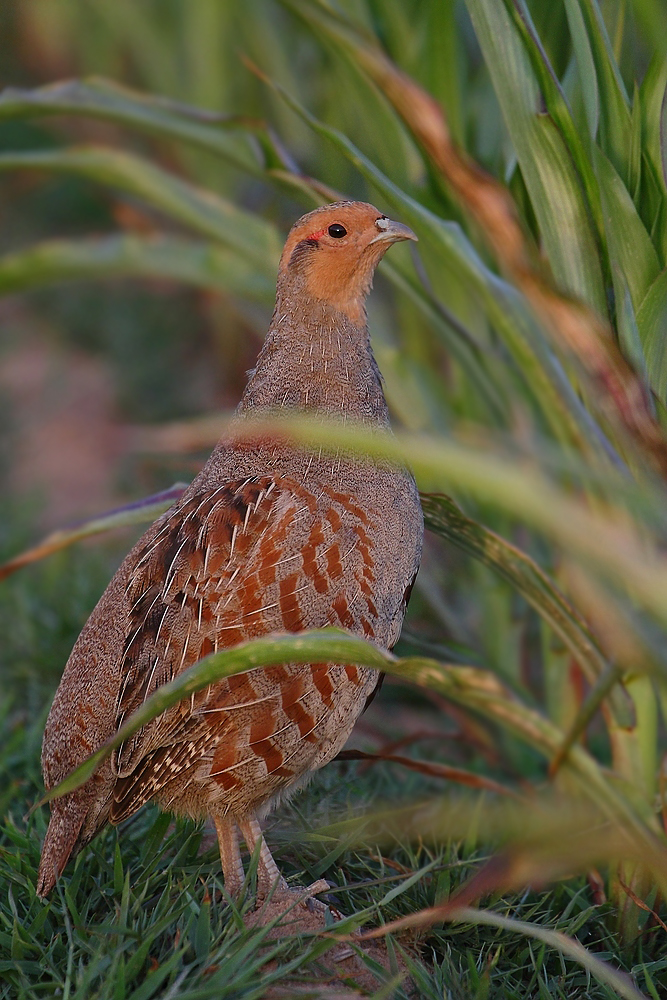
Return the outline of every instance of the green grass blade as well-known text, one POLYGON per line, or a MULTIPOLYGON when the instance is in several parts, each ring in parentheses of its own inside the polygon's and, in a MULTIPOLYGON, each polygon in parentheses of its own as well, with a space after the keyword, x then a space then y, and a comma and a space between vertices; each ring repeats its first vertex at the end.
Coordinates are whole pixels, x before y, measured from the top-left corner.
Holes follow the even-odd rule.
MULTIPOLYGON (((384 670, 440 693, 499 722, 548 756, 556 752, 561 744, 563 735, 559 729, 537 712, 521 704, 490 671, 470 667, 446 666, 434 660, 413 657, 400 660, 369 642, 332 627, 295 634, 275 634, 246 642, 210 655, 177 676, 173 681, 160 687, 121 727, 116 734, 65 779, 47 793, 40 805, 82 785, 113 750, 166 709, 222 678, 252 669, 285 663, 340 662, 384 670)), ((571 759, 587 781, 595 775, 595 784, 606 783, 592 758, 578 748, 574 748, 571 759)))
POLYGON ((660 163, 663 183, 667 186, 667 88, 666 88, 661 105, 660 120, 660 163))
MULTIPOLYGON (((608 517, 600 511, 593 512, 586 503, 575 498, 535 468, 528 468, 524 462, 469 443, 464 446, 446 438, 433 438, 416 434, 380 435, 334 421, 325 423, 300 417, 280 420, 281 433, 289 434, 296 442, 307 447, 321 447, 336 452, 341 448, 382 461, 405 463, 411 466, 421 488, 427 493, 458 489, 534 527, 563 548, 575 559, 598 570, 606 581, 613 581, 620 589, 629 591, 635 599, 660 620, 667 623, 667 563, 645 525, 641 538, 627 523, 627 513, 621 508, 614 510, 611 498, 621 485, 617 480, 609 480, 607 503, 612 506, 608 517)), ((276 432, 276 418, 269 425, 259 421, 245 427, 247 440, 276 432)))
MULTIPOLYGON (((597 710, 603 697, 608 697, 617 726, 632 726, 632 709, 621 690, 606 683, 610 668, 589 629, 555 585, 531 558, 493 532, 466 516, 449 497, 424 494, 422 498, 426 526, 490 567, 517 589, 559 635, 595 687, 588 700, 584 724, 588 722, 592 711, 597 710), (597 684, 603 679, 604 689, 602 695, 597 684)), ((37 545, 0 566, 0 579, 31 563, 46 557, 85 538, 126 526, 153 521, 181 496, 184 486, 178 484, 171 489, 90 519, 72 528, 53 532, 37 545)), ((580 734, 581 725, 570 738, 570 744, 580 734)))
POLYGON ((262 171, 246 129, 259 125, 246 119, 206 111, 164 98, 145 94, 109 80, 93 77, 86 80, 71 80, 31 90, 8 88, 0 93, 0 121, 56 115, 80 115, 113 122, 157 137, 187 143, 223 158, 247 174, 259 175, 262 171))
POLYGON ((606 300, 596 237, 580 181, 560 132, 551 119, 539 114, 539 86, 519 34, 503 5, 491 0, 467 0, 467 5, 517 156, 555 278, 563 290, 583 299, 603 317, 606 313, 606 300))
POLYGON ((40 805, 77 788, 91 776, 99 765, 118 746, 169 707, 219 679, 252 669, 285 663, 338 662, 367 666, 382 670, 394 662, 395 657, 364 640, 350 635, 338 629, 329 628, 297 634, 276 634, 249 642, 212 654, 181 673, 174 680, 158 689, 120 728, 116 734, 65 779, 47 793, 40 805))
POLYGON ((586 968, 595 979, 607 985, 625 1000, 647 1000, 646 995, 639 991, 627 974, 613 968, 588 950, 575 939, 558 931, 551 930, 530 922, 517 920, 491 911, 466 907, 460 909, 448 919, 457 922, 462 921, 491 926, 518 933, 543 942, 586 968))
POLYGON ((636 321, 646 360, 646 365, 651 386, 663 405, 667 405, 667 270, 663 270, 654 281, 648 290, 637 312, 636 321))
POLYGON ((212 243, 205 243, 169 235, 142 236, 134 234, 114 234, 106 237, 67 240, 63 239, 48 240, 25 249, 0 257, 0 295, 14 293, 56 282, 71 280, 102 280, 119 277, 144 278, 164 278, 239 295, 251 300, 270 304, 274 296, 274 282, 234 250, 212 243))
POLYGON ((119 528, 153 521, 172 506, 181 496, 185 488, 185 484, 176 484, 169 489, 86 520, 70 528, 62 529, 52 532, 38 544, 6 562, 0 565, 0 580, 29 564, 44 558, 83 539, 108 532, 119 528))
MULTIPOLYGON (((631 196, 609 159, 598 150, 595 156, 596 170, 599 176, 605 228, 612 270, 617 265, 627 282, 634 308, 639 309, 649 287, 658 275, 660 267, 657 255, 650 238, 638 214, 631 196)), ((618 293, 618 301, 622 302, 622 294, 618 293)))
POLYGON ((632 5, 639 20, 644 27, 646 36, 657 49, 663 53, 667 52, 667 10, 661 0, 633 0, 632 5))
POLYGON ((613 272, 614 286, 616 305, 616 324, 618 333, 619 343, 624 355, 641 378, 645 388, 645 393, 650 406, 652 402, 650 391, 651 381, 642 341, 637 324, 635 311, 627 282, 620 268, 616 265, 613 272))
POLYGON ((635 82, 631 115, 631 146, 629 164, 629 178, 628 189, 634 202, 639 211, 641 183, 643 128, 643 116, 641 103, 641 94, 639 88, 635 82))
POLYGON ((484 349, 485 345, 477 344, 472 335, 456 317, 443 307, 438 299, 415 280, 409 272, 391 260, 384 260, 383 272, 395 286, 407 295, 427 320, 430 327, 461 367, 477 394, 480 402, 488 411, 495 424, 502 425, 507 415, 508 400, 502 390, 497 368, 501 362, 501 358, 494 358, 495 372, 487 362, 488 348, 484 349))
POLYGON ((600 107, 599 140, 602 150, 610 160, 627 186, 631 181, 632 131, 629 100, 597 0, 570 0, 578 4, 585 25, 597 77, 600 107))
MULTIPOLYGON (((604 580, 632 593, 633 597, 660 620, 667 623, 667 562, 646 524, 639 535, 627 522, 627 512, 614 511, 613 496, 623 485, 622 479, 610 478, 606 503, 610 505, 609 516, 597 509, 594 513, 587 503, 574 497, 534 467, 527 467, 524 461, 467 442, 464 446, 450 439, 400 433, 395 436, 372 434, 360 428, 335 422, 325 424, 300 417, 281 421, 281 426, 301 444, 312 447, 321 446, 334 451, 346 449, 384 461, 397 461, 410 465, 423 492, 460 490, 534 527, 563 548, 577 561, 597 569, 604 580)), ((270 425, 259 422, 253 432, 260 436, 275 429, 275 421, 270 425)), ((661 504, 656 493, 656 515, 661 504)))
MULTIPOLYGON (((646 156, 650 159, 657 176, 662 176, 661 137, 661 117, 663 109, 663 101, 667 84, 667 60, 655 54, 651 61, 640 86, 639 93, 642 127, 643 148, 646 156)), ((663 177, 663 191, 665 181, 663 177)))
MULTIPOLYGON (((420 78, 446 110, 447 117, 453 137, 462 147, 466 142, 464 108, 467 97, 462 70, 465 57, 459 44, 456 2, 438 2, 431 5, 428 20, 428 28, 423 57, 414 69, 420 71, 420 78)), ((404 51, 400 35, 397 31, 396 48, 398 52, 404 51)))
MULTIPOLYGON (((576 126, 563 89, 554 70, 549 61, 543 45, 532 22, 530 12, 524 0, 504 0, 508 12, 520 35, 532 65, 547 110, 561 134, 582 183, 586 198, 586 202, 599 233, 602 228, 602 223, 598 185, 591 162, 589 145, 576 126)), ((599 104, 596 78, 586 75, 586 79, 582 81, 582 101, 587 102, 586 109, 590 120, 589 129, 596 128, 599 116, 599 104)), ((595 70, 592 61, 586 64, 586 71, 595 70)))
POLYGON ((600 101, 596 70, 590 42, 578 0, 564 0, 564 4, 581 84, 583 101, 590 139, 594 141, 597 135, 600 111, 600 101))
MULTIPOLYGON (((222 678, 251 669, 286 663, 333 662, 352 664, 384 670, 477 711, 512 732, 548 758, 554 757, 563 742, 563 732, 538 712, 522 704, 488 671, 476 668, 444 665, 434 660, 413 657, 400 660, 365 640, 331 627, 297 634, 275 634, 250 641, 209 655, 157 690, 120 728, 117 732, 62 781, 48 791, 37 805, 42 805, 81 786, 95 771, 101 762, 133 734, 172 705, 222 678)), ((620 816, 631 825, 635 835, 646 842, 655 852, 655 839, 634 811, 606 779, 594 758, 581 748, 575 746, 570 751, 567 761, 568 770, 581 781, 587 793, 609 817, 620 816)))
MULTIPOLYGON (((607 673, 609 666, 587 625, 549 577, 528 555, 479 523, 465 516, 461 510, 449 497, 441 495, 421 495, 426 527, 440 535, 488 566, 511 584, 529 603, 561 638, 592 684, 607 673)), ((618 724, 628 726, 633 722, 632 708, 621 690, 608 688, 604 696, 610 695, 610 705, 618 724)))
POLYGON ((47 170, 77 175, 140 198, 169 217, 242 254, 268 276, 274 277, 282 245, 276 229, 269 223, 250 212, 245 211, 221 197, 178 178, 141 157, 114 149, 96 146, 81 146, 62 151, 0 153, 0 170, 47 170))
MULTIPOLYGON (((595 715, 599 710, 605 699, 610 697, 614 691, 619 691, 619 685, 623 677, 623 668, 614 664, 609 664, 605 672, 601 673, 579 708, 558 752, 551 762, 550 771, 552 775, 556 773, 572 747, 580 738, 595 715)), ((627 694, 623 702, 625 717, 615 714, 614 723, 615 727, 619 725, 619 719, 623 719, 620 729, 631 730, 636 724, 636 717, 627 694)))

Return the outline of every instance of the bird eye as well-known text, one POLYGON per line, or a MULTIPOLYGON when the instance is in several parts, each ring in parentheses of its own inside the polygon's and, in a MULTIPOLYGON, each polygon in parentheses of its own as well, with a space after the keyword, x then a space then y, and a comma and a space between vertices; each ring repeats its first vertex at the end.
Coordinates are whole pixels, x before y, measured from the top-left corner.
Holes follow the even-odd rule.
POLYGON ((328 229, 328 233, 331 237, 336 238, 342 238, 347 235, 347 231, 343 225, 339 224, 331 224, 328 229))

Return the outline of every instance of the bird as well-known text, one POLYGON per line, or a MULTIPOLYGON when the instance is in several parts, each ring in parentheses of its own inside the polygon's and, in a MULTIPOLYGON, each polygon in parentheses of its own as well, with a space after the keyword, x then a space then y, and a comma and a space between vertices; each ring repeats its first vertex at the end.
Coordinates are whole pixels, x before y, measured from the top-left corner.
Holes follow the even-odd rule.
MULTIPOLYGON (((43 783, 50 790, 109 738, 151 694, 206 655, 255 637, 334 625, 391 649, 397 642, 422 551, 423 517, 415 481, 406 467, 345 452, 304 447, 268 430, 272 415, 304 413, 315 419, 341 418, 378 432, 391 433, 382 379, 371 348, 365 307, 376 267, 392 243, 418 239, 412 231, 363 201, 338 201, 305 214, 290 229, 278 267, 275 307, 267 335, 231 423, 202 469, 177 502, 152 525, 127 555, 85 624, 66 665, 46 722, 42 751, 43 783), (259 419, 265 429, 259 436, 249 431, 259 419)), ((47 897, 69 861, 108 824, 120 824, 151 800, 168 813, 214 820, 226 891, 238 897, 245 885, 240 836, 251 853, 258 846, 257 899, 290 891, 264 838, 259 821, 338 754, 382 677, 375 669, 325 662, 257 668, 216 682, 163 712, 124 742, 80 788, 53 800, 37 878, 37 894, 47 897)))

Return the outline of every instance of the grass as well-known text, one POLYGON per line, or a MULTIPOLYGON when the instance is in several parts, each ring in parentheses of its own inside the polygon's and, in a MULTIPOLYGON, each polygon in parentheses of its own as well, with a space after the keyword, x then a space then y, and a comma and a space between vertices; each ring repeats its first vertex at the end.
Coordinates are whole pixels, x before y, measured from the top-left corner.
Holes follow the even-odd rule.
MULTIPOLYGON (((149 806, 117 831, 109 829, 81 854, 47 904, 35 897, 34 884, 48 814, 44 808, 28 814, 40 794, 39 750, 45 711, 62 656, 60 642, 46 642, 39 638, 44 652, 39 668, 26 677, 12 667, 22 656, 19 648, 3 661, 3 685, 10 698, 2 706, 0 876, 7 889, 0 903, 0 996, 27 998, 55 995, 74 997, 263 997, 271 988, 316 990, 321 941, 265 941, 261 932, 244 930, 238 911, 225 900, 215 843, 200 854, 202 825, 172 820, 149 806)), ((320 773, 306 791, 279 812, 268 827, 278 862, 289 880, 304 884, 323 876, 333 884, 333 901, 344 914, 358 914, 369 927, 410 915, 449 897, 489 859, 489 845, 470 828, 467 838, 432 837, 422 843, 398 836, 380 840, 340 835, 335 826, 344 816, 372 814, 388 802, 420 802, 442 793, 442 783, 396 766, 336 762, 320 773)), ((502 928, 440 922, 429 928, 404 931, 393 936, 422 997, 606 997, 613 995, 578 965, 548 946, 502 928)), ((659 996, 667 977, 659 926, 646 920, 631 952, 620 948, 615 933, 615 907, 609 902, 594 902, 589 883, 583 877, 566 879, 553 888, 496 894, 491 912, 574 937, 613 967, 629 971, 647 996, 659 996)), ((97 550, 67 551, 51 566, 46 562, 6 581, 3 605, 16 608, 13 602, 26 587, 32 592, 32 609, 54 602, 53 580, 87 581, 79 591, 65 591, 53 620, 64 646, 72 642, 107 569, 97 550)), ((406 691, 387 685, 375 707, 374 726, 388 738, 406 707, 406 691)), ((413 693, 407 704, 436 735, 443 719, 426 697, 413 693)), ((451 743, 446 759, 490 772, 471 743, 451 743)), ((441 759, 440 741, 424 745, 420 758, 441 759)), ((490 771, 503 779, 503 765, 490 771)), ((253 906, 251 884, 245 906, 253 906)))
MULTIPOLYGON (((95 353, 111 371, 122 420, 163 423, 132 434, 122 486, 133 499, 172 484, 216 439, 215 408, 232 406, 269 316, 276 262, 286 227, 301 212, 340 193, 372 200, 418 232, 418 254, 399 248, 384 265, 370 304, 370 328, 398 434, 391 444, 346 431, 348 446, 410 460, 422 491, 430 534, 399 657, 385 667, 416 684, 410 699, 389 687, 377 712, 372 750, 396 755, 390 721, 405 719, 406 754, 457 773, 473 791, 445 794, 440 780, 395 764, 335 763, 275 819, 281 865, 294 878, 326 874, 345 913, 365 914, 368 925, 407 919, 395 932, 423 997, 589 997, 639 994, 594 963, 628 971, 646 998, 665 991, 667 644, 666 392, 667 220, 664 11, 656 0, 561 0, 547 7, 531 0, 248 0, 246 4, 63 0, 57 5, 16 4, 4 13, 11 36, 11 88, 0 94, 0 171, 7 193, 0 260, 0 294, 21 296, 21 308, 65 348, 95 353), (376 818, 399 790, 402 804, 427 799, 439 817, 428 834, 394 817, 390 837, 356 815, 367 807, 376 818), (484 777, 524 797, 511 814, 480 788, 484 777), (440 734, 432 744, 418 736, 426 725, 440 734), (352 810, 357 824, 335 827, 352 810), (209 372, 225 369, 215 390, 209 372)), ((2 682, 13 698, 4 708, 1 863, 12 888, 1 912, 0 965, 8 996, 263 996, 274 982, 307 977, 326 941, 263 943, 222 900, 214 851, 196 854, 202 832, 144 812, 119 835, 108 831, 83 854, 46 907, 32 889, 44 812, 21 818, 39 796, 38 743, 46 706, 72 642, 120 553, 106 546, 59 553, 1 583, 2 682)), ((195 666, 183 685, 213 676, 334 640, 314 636, 249 645, 195 666)), ((2 521, 2 550, 8 560, 35 540, 34 521, 15 504, 2 521)), ((343 432, 296 422, 288 431, 307 445, 332 446, 343 432)), ((360 662, 378 653, 343 638, 360 662)), ((127 510, 95 527, 137 521, 127 510)), ((19 316, 9 340, 24 336, 19 316)))
MULTIPOLYGON (((22 714, 5 706, 5 741, 2 751, 3 821, 0 830, 0 873, 7 890, 0 904, 0 997, 22 998, 58 995, 73 997, 261 997, 276 983, 287 989, 316 980, 321 941, 265 941, 262 931, 245 931, 237 909, 225 901, 215 844, 201 853, 202 827, 187 821, 174 823, 150 806, 118 831, 108 829, 78 860, 47 903, 36 898, 34 888, 40 841, 47 821, 44 809, 24 817, 40 790, 38 756, 43 718, 27 722, 22 714)), ((282 809, 270 828, 278 862, 289 879, 304 883, 323 876, 333 884, 333 899, 342 912, 360 914, 372 925, 416 912, 459 887, 486 857, 479 848, 465 842, 366 844, 353 848, 324 837, 312 839, 309 833, 346 813, 396 796, 396 773, 378 766, 361 775, 356 764, 333 763, 294 804, 282 809)), ((421 997, 487 997, 606 997, 611 994, 577 965, 540 943, 494 928, 463 923, 396 935, 394 945, 405 952, 421 997)), ((553 890, 496 897, 492 912, 572 935, 620 968, 628 966, 615 941, 611 904, 593 905, 585 879, 568 879, 553 890)), ((659 992, 667 974, 657 928, 644 931, 631 971, 649 997, 651 981, 659 992)), ((433 793, 435 785, 418 775, 400 775, 401 796, 407 800, 433 793)))

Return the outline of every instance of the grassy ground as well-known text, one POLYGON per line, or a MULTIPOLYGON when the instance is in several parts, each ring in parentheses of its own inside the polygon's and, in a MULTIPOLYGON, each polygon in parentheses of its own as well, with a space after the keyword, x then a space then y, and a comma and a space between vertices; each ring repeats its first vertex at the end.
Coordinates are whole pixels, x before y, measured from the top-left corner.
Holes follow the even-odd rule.
MULTIPOLYGON (((6 890, 0 910, 0 996, 27 998, 57 995, 72 997, 263 997, 272 984, 295 988, 318 980, 318 960, 326 941, 302 939, 267 942, 263 931, 245 931, 238 910, 224 899, 215 843, 201 853, 202 829, 186 821, 173 824, 151 807, 118 831, 108 830, 81 856, 47 903, 35 898, 34 886, 46 816, 43 809, 26 821, 24 815, 39 793, 38 756, 43 716, 33 725, 16 722, 2 754, 3 783, 0 872, 6 890)), ((484 856, 472 846, 460 843, 413 846, 362 844, 354 850, 330 838, 307 840, 312 829, 350 809, 370 806, 396 796, 396 778, 386 765, 361 776, 356 765, 334 762, 292 806, 284 808, 268 827, 280 869, 297 885, 325 877, 333 886, 331 900, 344 914, 357 914, 370 927, 425 908, 462 883, 484 856)), ((609 997, 612 993, 580 968, 543 944, 506 931, 463 923, 393 936, 394 947, 403 954, 422 998, 442 998, 609 997)), ((610 905, 594 905, 587 881, 573 878, 551 890, 503 896, 493 901, 493 912, 576 936, 587 947, 619 968, 629 968, 649 996, 659 997, 667 981, 667 965, 657 925, 645 932, 630 958, 619 953, 614 937, 614 913, 610 905)), ((434 792, 422 779, 415 778, 399 783, 402 800, 434 792)), ((252 886, 246 907, 252 905, 252 886)))
MULTIPOLYGON (((200 825, 171 819, 149 806, 118 830, 108 829, 75 860, 47 903, 36 898, 34 886, 48 809, 29 811, 42 791, 39 758, 43 722, 64 656, 115 557, 114 551, 68 552, 5 583, 0 606, 6 643, 2 665, 3 700, 0 753, 0 879, 6 888, 0 899, 0 997, 20 1000, 51 996, 122 999, 185 997, 344 996, 345 982, 327 994, 321 956, 333 943, 314 938, 267 940, 265 931, 244 929, 242 914, 254 906, 251 862, 247 899, 235 907, 225 898, 214 836, 200 825), (63 589, 62 580, 77 583, 63 589)), ((387 763, 371 766, 345 761, 331 763, 300 796, 270 819, 267 832, 281 870, 293 884, 307 884, 322 876, 332 884, 331 902, 359 926, 374 927, 433 905, 460 887, 489 857, 489 846, 471 828, 469 839, 402 843, 391 836, 379 845, 361 835, 349 838, 327 828, 345 818, 393 804, 429 801, 443 789, 441 782, 387 763)), ((502 928, 440 923, 423 930, 407 930, 391 937, 390 953, 402 955, 420 997, 435 998, 605 998, 616 994, 579 965, 538 940, 502 928)), ((489 909, 502 916, 573 936, 615 968, 628 970, 647 996, 658 998, 667 985, 667 968, 660 926, 648 920, 630 950, 618 949, 615 911, 582 876, 539 891, 496 894, 489 909)), ((423 742, 419 758, 480 765, 480 756, 451 742, 452 720, 445 722, 426 696, 387 684, 367 715, 353 745, 373 750, 414 729, 415 718, 432 738, 423 742)), ((386 976, 370 958, 365 960, 379 996, 405 996, 396 982, 384 993, 386 976)))

